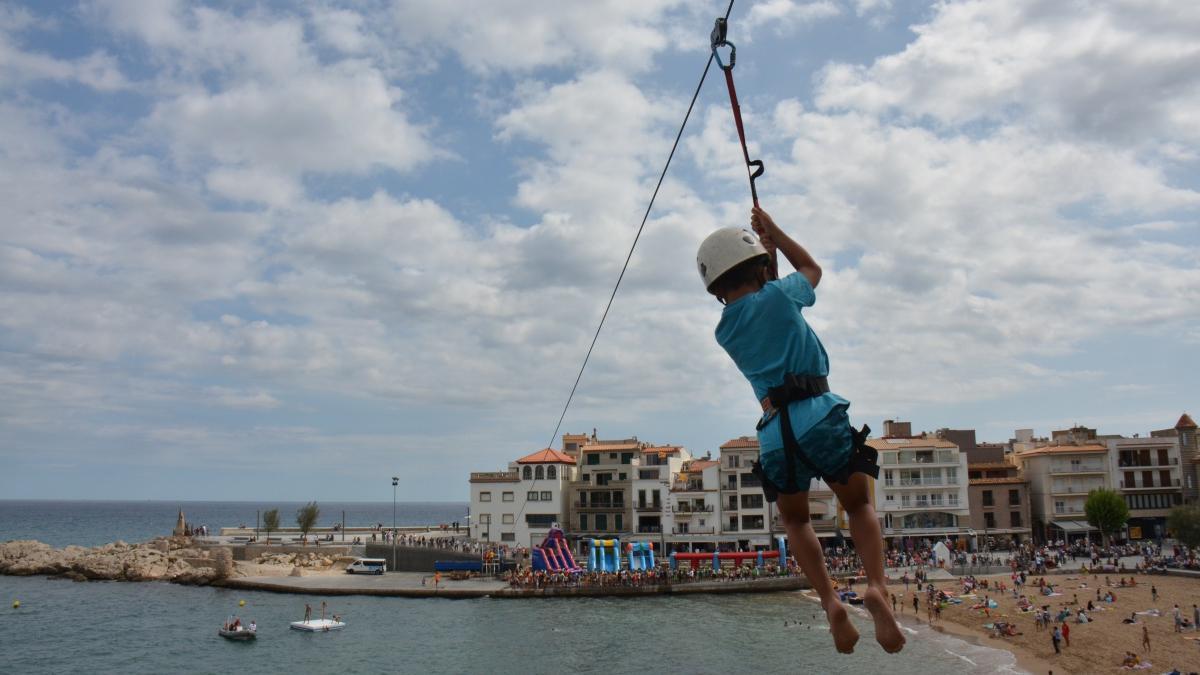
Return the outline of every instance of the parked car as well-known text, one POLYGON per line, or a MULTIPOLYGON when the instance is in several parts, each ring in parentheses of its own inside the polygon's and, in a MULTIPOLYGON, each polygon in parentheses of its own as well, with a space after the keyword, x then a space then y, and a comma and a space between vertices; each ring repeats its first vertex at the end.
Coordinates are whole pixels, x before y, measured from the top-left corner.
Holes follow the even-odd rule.
POLYGON ((386 570, 386 559, 359 558, 346 567, 345 571, 349 574, 383 574, 386 570))

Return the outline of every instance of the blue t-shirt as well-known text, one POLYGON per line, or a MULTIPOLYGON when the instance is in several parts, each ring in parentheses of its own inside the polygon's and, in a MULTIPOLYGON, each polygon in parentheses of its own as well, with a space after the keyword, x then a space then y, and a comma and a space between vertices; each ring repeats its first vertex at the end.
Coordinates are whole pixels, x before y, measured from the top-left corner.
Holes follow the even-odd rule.
MULTIPOLYGON (((764 398, 769 388, 780 385, 788 374, 827 376, 829 371, 828 357, 819 339, 802 315, 802 308, 812 306, 816 299, 813 287, 805 276, 797 272, 768 283, 758 292, 744 296, 726 306, 715 332, 716 340, 725 350, 752 386, 757 400, 764 398)), ((831 392, 820 396, 791 403, 789 409, 793 431, 798 439, 839 405, 848 406, 847 400, 831 392)), ((758 433, 760 451, 774 450, 783 448, 779 419, 777 414, 758 433)))

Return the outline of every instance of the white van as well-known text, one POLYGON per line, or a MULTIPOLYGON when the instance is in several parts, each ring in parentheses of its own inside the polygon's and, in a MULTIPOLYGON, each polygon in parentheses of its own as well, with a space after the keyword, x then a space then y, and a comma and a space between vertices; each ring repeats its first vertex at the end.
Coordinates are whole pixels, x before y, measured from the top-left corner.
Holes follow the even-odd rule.
POLYGON ((359 558, 346 567, 346 573, 351 574, 357 573, 364 574, 383 574, 386 570, 386 559, 359 558))

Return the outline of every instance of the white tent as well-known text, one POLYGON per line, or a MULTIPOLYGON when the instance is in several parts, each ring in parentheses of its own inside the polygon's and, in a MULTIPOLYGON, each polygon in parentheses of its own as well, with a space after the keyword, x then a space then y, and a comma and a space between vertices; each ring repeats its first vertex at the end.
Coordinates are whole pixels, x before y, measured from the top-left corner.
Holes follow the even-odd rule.
POLYGON ((936 561, 939 566, 943 566, 951 562, 951 554, 950 550, 942 540, 933 546, 933 552, 936 558, 936 561))

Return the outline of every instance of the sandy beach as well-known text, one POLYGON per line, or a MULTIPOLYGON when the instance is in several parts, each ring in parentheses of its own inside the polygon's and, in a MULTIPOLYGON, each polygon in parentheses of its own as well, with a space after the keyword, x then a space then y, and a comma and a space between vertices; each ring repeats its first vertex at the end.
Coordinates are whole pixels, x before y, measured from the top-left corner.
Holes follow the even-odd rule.
MULTIPOLYGON (((978 589, 975 597, 964 597, 964 603, 946 605, 939 620, 935 618, 933 626, 949 633, 979 640, 979 644, 1008 649, 1014 653, 1021 667, 1033 673, 1066 673, 1127 672, 1120 666, 1127 651, 1136 652, 1141 662, 1152 664, 1137 672, 1164 673, 1176 668, 1185 673, 1200 670, 1200 638, 1200 633, 1190 628, 1181 634, 1174 632, 1173 605, 1178 603, 1185 616, 1191 618, 1192 604, 1200 601, 1200 579, 1141 575, 1136 577, 1137 586, 1117 586, 1120 574, 1107 575, 1113 587, 1106 584, 1106 575, 1049 575, 1044 578, 1062 595, 1043 596, 1038 593, 1038 577, 1030 577, 1023 591, 1037 606, 1048 605, 1053 619, 1063 607, 1073 610, 1069 624, 1070 647, 1063 641, 1060 654, 1055 653, 1049 628, 1037 628, 1033 612, 1020 612, 1010 590, 999 592, 994 585, 1001 581, 1011 588, 1008 575, 989 576, 993 589, 978 589), (1012 622, 1020 634, 1009 637, 992 637, 985 625, 997 620, 1012 622), (1098 609, 1088 613, 1092 621, 1085 624, 1076 623, 1073 616, 1080 606, 1085 608, 1089 599, 1098 609), (1157 608, 1162 616, 1136 615, 1137 624, 1121 623, 1133 613, 1157 608), (984 601, 985 595, 999 605, 985 612, 971 607, 984 601), (1114 594, 1115 602, 1096 602, 1096 590, 1114 594), (1142 647, 1142 626, 1149 629, 1150 647, 1148 651, 1142 647), (1159 591, 1156 603, 1151 597, 1152 584, 1159 591)), ((928 621, 925 593, 920 593, 920 615, 914 616, 912 605, 913 586, 906 592, 903 585, 892 585, 890 590, 896 594, 902 622, 928 621)), ((962 588, 960 579, 933 582, 936 589, 958 594, 962 588)))

